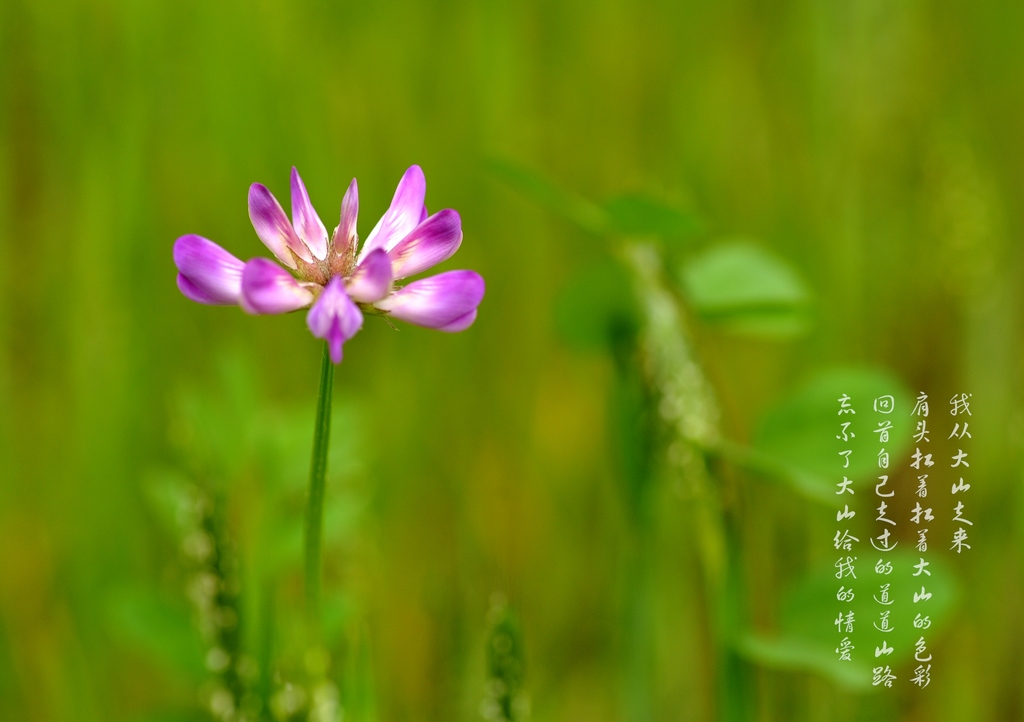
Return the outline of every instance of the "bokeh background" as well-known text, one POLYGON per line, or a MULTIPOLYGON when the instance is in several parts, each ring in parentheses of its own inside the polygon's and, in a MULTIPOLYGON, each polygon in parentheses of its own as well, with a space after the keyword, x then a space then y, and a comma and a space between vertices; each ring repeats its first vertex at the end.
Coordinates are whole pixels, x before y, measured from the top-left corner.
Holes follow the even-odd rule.
MULTIPOLYGON (((257 180, 284 198, 291 165, 297 165, 328 228, 350 178, 359 177, 363 236, 385 209, 404 168, 418 162, 428 177, 427 205, 461 212, 466 241, 446 268, 476 268, 489 284, 476 326, 457 336, 367 321, 337 370, 325 565, 328 698, 351 720, 1022 720, 1024 505, 1021 489, 1021 231, 1024 224, 1024 12, 1006 2, 501 2, 171 2, 2 0, 0 10, 0 719, 18 721, 302 719, 314 699, 301 646, 301 518, 321 349, 299 314, 264 319, 189 303, 176 290, 170 249, 176 236, 199 232, 243 258, 266 254, 247 221, 246 189, 257 180), (832 587, 814 587, 834 555, 830 468, 834 391, 850 388, 865 415, 874 395, 931 396, 937 458, 944 456, 952 393, 972 392, 972 550, 958 557, 947 550, 953 499, 936 485, 933 560, 946 570, 928 648, 935 654, 929 688, 913 687, 909 635, 893 660, 894 688, 870 686, 872 637, 858 641, 859 672, 835 664, 832 587)), ((911 546, 910 408, 904 405, 893 450, 901 537, 911 546)))

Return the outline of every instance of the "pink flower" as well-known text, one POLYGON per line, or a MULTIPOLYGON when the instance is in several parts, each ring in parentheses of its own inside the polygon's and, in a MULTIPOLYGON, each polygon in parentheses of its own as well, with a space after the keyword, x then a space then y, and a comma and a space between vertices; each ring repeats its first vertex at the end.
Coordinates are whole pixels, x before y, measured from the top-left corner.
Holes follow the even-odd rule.
POLYGON ((473 324, 486 287, 480 274, 460 269, 428 277, 398 288, 395 284, 452 257, 463 238, 459 214, 450 208, 429 216, 424 205, 426 186, 422 169, 414 165, 403 175, 390 206, 359 249, 357 232, 358 192, 354 178, 341 203, 340 222, 330 237, 311 204, 304 185, 294 167, 291 174, 292 221, 267 188, 255 182, 249 190, 249 214, 257 235, 285 268, 264 257, 242 262, 216 244, 195 234, 178 237, 173 251, 179 290, 191 300, 210 305, 238 305, 251 314, 280 314, 311 306, 306 321, 314 336, 327 340, 334 363, 341 363, 343 344, 362 327, 364 313, 388 315, 407 322, 448 332, 462 331, 473 324))

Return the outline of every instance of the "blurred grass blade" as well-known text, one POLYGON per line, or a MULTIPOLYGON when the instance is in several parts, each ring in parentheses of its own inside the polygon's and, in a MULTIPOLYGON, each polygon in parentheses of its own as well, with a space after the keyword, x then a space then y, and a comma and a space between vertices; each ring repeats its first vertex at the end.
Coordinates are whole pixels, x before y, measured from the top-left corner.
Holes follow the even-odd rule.
POLYGON ((487 693, 482 706, 482 716, 489 722, 511 722, 522 718, 521 710, 524 702, 520 692, 525 670, 525 659, 522 628, 517 615, 502 594, 494 594, 488 616, 489 631, 486 646, 486 661, 487 693))
POLYGON ((601 207, 587 200, 563 190, 541 175, 529 169, 504 159, 490 159, 487 164, 492 173, 509 185, 561 217, 589 232, 604 236, 612 230, 612 226, 606 213, 601 207))
POLYGON ((379 718, 377 707, 377 692, 371 655, 369 631, 364 623, 354 623, 344 657, 344 673, 342 677, 342 704, 345 711, 344 719, 354 722, 375 722, 379 718))

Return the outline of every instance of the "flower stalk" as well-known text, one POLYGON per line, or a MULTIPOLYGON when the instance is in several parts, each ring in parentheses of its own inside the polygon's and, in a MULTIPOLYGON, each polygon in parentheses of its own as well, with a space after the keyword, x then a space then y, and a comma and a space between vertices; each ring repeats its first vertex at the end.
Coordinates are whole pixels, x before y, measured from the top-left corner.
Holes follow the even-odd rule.
POLYGON ((310 648, 320 647, 320 603, 323 509, 324 489, 329 445, 334 368, 328 344, 324 344, 320 383, 318 396, 306 513, 305 536, 305 597, 308 643, 310 648))

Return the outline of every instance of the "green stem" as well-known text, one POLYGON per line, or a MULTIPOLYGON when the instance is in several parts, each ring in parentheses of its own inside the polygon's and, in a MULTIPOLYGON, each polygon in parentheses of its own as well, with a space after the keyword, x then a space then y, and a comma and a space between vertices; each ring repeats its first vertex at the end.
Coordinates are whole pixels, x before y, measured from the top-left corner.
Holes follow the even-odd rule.
POLYGON ((334 368, 326 343, 323 353, 310 474, 310 482, 306 513, 305 542, 305 587, 307 624, 310 647, 319 647, 321 559, 321 550, 323 515, 323 500, 330 432, 331 408, 334 368))

